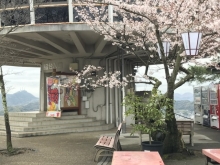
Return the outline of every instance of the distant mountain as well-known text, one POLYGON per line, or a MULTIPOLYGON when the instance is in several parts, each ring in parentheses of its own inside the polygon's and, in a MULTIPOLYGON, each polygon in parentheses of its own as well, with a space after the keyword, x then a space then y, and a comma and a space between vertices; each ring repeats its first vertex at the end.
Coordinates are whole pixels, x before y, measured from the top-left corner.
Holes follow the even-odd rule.
POLYGON ((181 100, 185 100, 194 101, 194 98, 192 93, 187 92, 187 93, 180 94, 178 93, 174 93, 174 100, 178 100, 177 101, 181 100))
MULTIPOLYGON (((32 102, 28 104, 24 105, 12 106, 8 106, 8 111, 11 112, 21 112, 34 111, 39 110, 39 101, 35 102, 32 102)), ((0 110, 0 115, 1 117, 4 113, 4 112, 1 108, 0 110)))
MULTIPOLYGON (((10 106, 22 106, 35 102, 39 102, 39 98, 36 97, 24 90, 17 92, 13 94, 7 94, 7 105, 10 106)), ((0 110, 2 110, 3 109, 2 104, 2 97, 0 93, 0 110)))
POLYGON ((174 110, 183 110, 194 111, 194 103, 188 100, 182 100, 178 101, 175 101, 174 104, 174 110))

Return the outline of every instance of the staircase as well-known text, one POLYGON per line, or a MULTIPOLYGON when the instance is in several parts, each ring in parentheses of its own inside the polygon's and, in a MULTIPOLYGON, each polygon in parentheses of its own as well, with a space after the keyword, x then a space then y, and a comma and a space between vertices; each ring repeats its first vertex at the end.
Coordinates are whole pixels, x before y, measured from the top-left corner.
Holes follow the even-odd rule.
MULTIPOLYGON (((82 132, 97 131, 108 130, 112 128, 114 128, 114 124, 106 124, 104 120, 98 120, 97 121, 95 117, 86 117, 86 115, 77 115, 77 112, 63 112, 61 116, 63 117, 59 118, 56 118, 46 117, 46 112, 42 112, 35 111, 31 112, 17 112, 9 113, 10 125, 11 129, 12 137, 17 137, 22 138, 20 137, 36 136, 47 135, 58 134, 67 133, 82 132)), ((4 117, 0 115, 0 135, 1 135, 5 136, 6 134, 5 130, 4 117)))

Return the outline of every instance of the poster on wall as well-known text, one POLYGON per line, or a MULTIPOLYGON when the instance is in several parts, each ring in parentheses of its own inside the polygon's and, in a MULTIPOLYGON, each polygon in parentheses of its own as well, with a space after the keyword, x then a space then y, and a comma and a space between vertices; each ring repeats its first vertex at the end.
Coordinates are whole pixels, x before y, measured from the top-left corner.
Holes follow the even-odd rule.
POLYGON ((60 107, 63 108, 78 108, 79 106, 79 92, 80 91, 76 90, 77 86, 76 77, 74 76, 61 75, 60 79, 60 83, 63 84, 71 84, 71 86, 67 87, 61 87, 60 91, 61 91, 60 93, 61 103, 60 107))
POLYGON ((48 77, 46 78, 47 92, 47 109, 46 116, 49 117, 61 117, 60 104, 60 89, 59 85, 60 81, 59 77, 48 77))

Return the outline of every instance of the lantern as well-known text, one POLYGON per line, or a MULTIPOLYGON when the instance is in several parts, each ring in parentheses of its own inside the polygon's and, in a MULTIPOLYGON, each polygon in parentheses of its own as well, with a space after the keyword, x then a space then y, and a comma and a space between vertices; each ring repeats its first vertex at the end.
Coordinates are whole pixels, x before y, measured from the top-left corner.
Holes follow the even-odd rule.
MULTIPOLYGON (((165 56, 166 58, 169 54, 170 43, 167 41, 163 41, 162 43, 164 51, 165 56)), ((159 43, 157 43, 158 48, 158 52, 160 59, 161 57, 161 53, 159 43)))
POLYGON ((182 33, 182 39, 184 44, 186 55, 193 56, 198 55, 200 43, 201 41, 202 33, 196 32, 188 32, 186 33, 182 33))

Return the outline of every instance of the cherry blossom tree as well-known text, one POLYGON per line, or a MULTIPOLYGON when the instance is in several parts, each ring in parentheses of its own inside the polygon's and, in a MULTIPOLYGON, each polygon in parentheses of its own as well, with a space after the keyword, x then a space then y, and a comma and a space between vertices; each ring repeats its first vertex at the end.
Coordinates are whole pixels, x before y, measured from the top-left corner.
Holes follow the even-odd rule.
MULTIPOLYGON (((154 64, 163 64, 167 86, 167 92, 164 94, 173 101, 174 91, 176 89, 194 77, 193 73, 182 65, 188 62, 196 62, 197 59, 209 56, 215 56, 219 50, 220 34, 220 4, 219 0, 135 0, 126 0, 122 1, 114 0, 97 1, 91 0, 82 1, 76 1, 79 3, 83 3, 83 5, 75 7, 77 13, 76 17, 83 22, 85 22, 96 32, 104 36, 105 40, 111 41, 113 45, 116 45, 131 57, 135 57, 147 67, 154 64), (189 38, 192 37, 188 32, 194 32, 198 32, 196 48, 192 50, 184 44, 182 39, 183 33, 187 34, 189 38), (177 75, 183 73, 186 75, 179 80, 177 80, 177 75), (202 35, 201 44, 199 41, 202 35), (170 48, 165 47, 163 46, 169 46, 170 48), (198 46, 200 49, 198 53, 198 46)), ((183 149, 181 143, 181 134, 177 128, 173 107, 166 110, 167 115, 172 116, 172 120, 166 120, 168 131, 164 143, 164 153, 168 153, 180 151, 183 149)), ((151 76, 148 72, 147 77, 151 76)))

